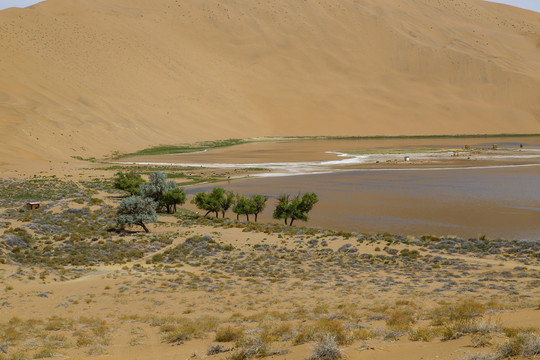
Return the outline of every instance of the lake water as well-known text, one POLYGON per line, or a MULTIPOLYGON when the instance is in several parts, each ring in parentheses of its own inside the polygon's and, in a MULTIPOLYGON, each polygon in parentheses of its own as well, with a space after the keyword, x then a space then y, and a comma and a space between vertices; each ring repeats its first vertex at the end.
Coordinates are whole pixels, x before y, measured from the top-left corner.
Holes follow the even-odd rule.
MULTIPOLYGON (((416 235, 430 234, 472 237, 484 234, 490 238, 527 239, 540 239, 540 136, 529 137, 481 138, 407 138, 338 140, 267 141, 251 143, 192 154, 137 157, 128 161, 144 163, 215 168, 216 173, 234 175, 232 168, 254 167, 269 168, 274 172, 261 178, 233 179, 230 184, 221 185, 232 191, 245 194, 267 194, 270 198, 267 210, 260 217, 261 221, 274 221, 271 216, 277 197, 283 193, 294 194, 308 192, 316 192, 320 200, 310 214, 309 226, 372 233, 385 232, 416 235), (455 158, 451 149, 463 149, 468 145, 473 151, 455 158), (435 153, 423 154, 422 149, 441 149, 435 153), (410 162, 403 162, 406 155, 410 155, 410 162), (491 150, 496 143, 498 150, 491 150), (397 154, 391 153, 396 149, 400 149, 397 154), (344 152, 354 155, 343 156, 344 152)), ((186 188, 188 194, 210 190, 215 185, 203 186, 186 188)))
MULTIPOLYGON (((491 238, 524 239, 540 239, 540 166, 525 166, 521 167, 504 167, 480 169, 414 170, 362 170, 314 175, 304 175, 284 177, 258 178, 234 181, 223 188, 247 195, 260 193, 269 195, 268 207, 259 221, 274 221, 271 216, 277 197, 282 193, 296 194, 306 192, 316 192, 320 200, 310 214, 309 226, 373 233, 384 232, 417 235, 427 234, 471 237, 484 234, 491 238)), ((211 190, 213 185, 185 189, 188 194, 211 190)))

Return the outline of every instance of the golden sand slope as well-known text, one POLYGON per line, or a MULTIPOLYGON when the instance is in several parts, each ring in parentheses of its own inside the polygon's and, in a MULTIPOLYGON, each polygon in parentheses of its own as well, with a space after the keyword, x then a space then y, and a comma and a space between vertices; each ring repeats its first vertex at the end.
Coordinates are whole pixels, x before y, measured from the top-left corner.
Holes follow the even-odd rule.
POLYGON ((540 14, 476 0, 350 0, 260 1, 220 0, 191 1, 93 0, 50 0, 26 9, 11 9, 0 11, 0 169, 18 162, 67 160, 72 156, 102 156, 115 150, 130 151, 151 145, 219 138, 288 135, 370 135, 486 133, 540 133, 540 14))

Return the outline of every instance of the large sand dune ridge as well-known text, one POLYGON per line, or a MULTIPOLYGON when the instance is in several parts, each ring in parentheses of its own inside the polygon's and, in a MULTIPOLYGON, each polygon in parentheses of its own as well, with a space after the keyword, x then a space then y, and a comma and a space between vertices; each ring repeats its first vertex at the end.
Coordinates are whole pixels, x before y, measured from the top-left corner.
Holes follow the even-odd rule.
POLYGON ((50 0, 25 9, 8 9, 0 12, 0 168, 8 168, 19 162, 68 160, 71 156, 102 156, 115 151, 127 152, 153 145, 233 137, 300 135, 364 135, 526 133, 540 133, 540 13, 474 0, 361 0, 250 1, 228 0, 181 1, 103 0, 50 0))

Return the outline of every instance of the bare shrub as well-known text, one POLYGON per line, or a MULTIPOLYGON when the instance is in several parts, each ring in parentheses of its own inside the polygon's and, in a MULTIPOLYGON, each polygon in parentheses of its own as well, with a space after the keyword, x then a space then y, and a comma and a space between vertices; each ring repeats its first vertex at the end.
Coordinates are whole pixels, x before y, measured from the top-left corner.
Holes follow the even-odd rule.
POLYGON ((216 344, 218 345, 210 345, 207 351, 207 355, 213 355, 221 353, 230 351, 232 349, 228 348, 227 348, 220 344, 216 344))
POLYGON ((496 360, 498 359, 497 355, 488 353, 481 353, 477 354, 471 354, 460 360, 496 360))
POLYGON ((342 350, 339 348, 335 338, 335 336, 329 335, 325 335, 316 343, 312 354, 309 358, 309 360, 334 360, 341 359, 343 356, 342 350))
POLYGON ((522 347, 522 353, 523 355, 528 357, 529 356, 536 357, 534 356, 540 355, 540 336, 536 334, 527 334, 524 339, 524 341, 522 347))
POLYGON ((243 341, 240 348, 231 355, 228 359, 231 360, 246 360, 252 358, 256 356, 261 357, 268 355, 268 344, 260 338, 248 338, 243 341))

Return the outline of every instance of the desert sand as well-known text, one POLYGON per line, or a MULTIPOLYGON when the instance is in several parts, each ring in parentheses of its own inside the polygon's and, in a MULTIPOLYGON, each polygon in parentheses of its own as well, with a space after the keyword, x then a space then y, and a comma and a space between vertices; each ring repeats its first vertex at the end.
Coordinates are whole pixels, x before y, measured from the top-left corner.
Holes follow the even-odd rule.
MULTIPOLYGON (((116 209, 124 194, 110 188, 115 171, 131 169, 146 175, 158 168, 151 165, 123 165, 116 162, 167 162, 171 156, 117 159, 117 155, 163 144, 187 144, 214 139, 321 135, 328 136, 494 134, 540 134, 540 14, 477 0, 237 1, 48 0, 29 8, 0 10, 0 360, 43 358, 92 359, 244 359, 262 357, 284 360, 325 359, 322 347, 346 359, 424 359, 459 360, 532 359, 540 353, 540 246, 536 240, 513 241, 479 236, 470 239, 442 234, 400 234, 353 232, 319 227, 287 227, 280 224, 207 219, 185 209, 174 215, 161 213, 147 235, 135 226, 122 233, 115 230, 116 209), (41 208, 27 211, 26 202, 39 199, 41 208)), ((406 164, 384 154, 363 168, 443 167, 536 165, 526 173, 538 170, 538 159, 494 159, 500 152, 486 158, 414 158, 406 164)), ((262 175, 266 169, 160 165, 180 186, 262 175)), ((209 160, 241 164, 275 159, 256 144, 213 151, 209 160)), ((319 154, 296 143, 277 150, 290 161, 334 160, 336 154, 319 154)), ((429 143, 394 140, 361 147, 331 149, 344 152, 385 148, 427 147, 429 143)), ((186 155, 194 164, 201 155, 186 155)))
POLYGON ((159 144, 173 144, 213 139, 293 135, 366 135, 539 133, 540 92, 540 14, 477 0, 440 1, 436 0, 300 1, 247 2, 235 1, 154 1, 150 7, 146 1, 101 1, 50 0, 25 9, 14 8, 0 11, 0 169, 32 163, 46 167, 49 162, 72 161, 71 156, 102 157, 116 151, 124 153, 159 144))
POLYGON ((260 357, 279 359, 308 359, 326 334, 334 338, 343 356, 356 359, 473 359, 472 355, 484 353, 501 356, 509 349, 530 359, 526 345, 538 351, 538 325, 540 321, 538 275, 540 268, 538 243, 425 236, 421 237, 337 232, 329 230, 195 218, 191 215, 160 215, 159 223, 149 225, 152 233, 144 234, 135 227, 125 235, 103 230, 114 225, 114 209, 119 199, 115 192, 98 190, 106 184, 98 180, 76 184, 51 178, 40 178, 36 181, 3 180, 2 193, 15 189, 17 199, 31 186, 49 197, 37 211, 14 211, 25 201, 4 198, 2 205, 3 242, 0 251, 1 317, 0 326, 2 359, 62 357, 80 359, 230 359, 260 357), (54 234, 48 232, 47 226, 57 227, 54 234))

